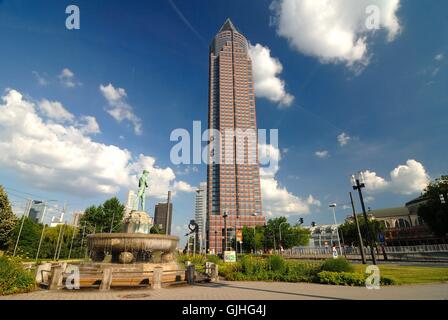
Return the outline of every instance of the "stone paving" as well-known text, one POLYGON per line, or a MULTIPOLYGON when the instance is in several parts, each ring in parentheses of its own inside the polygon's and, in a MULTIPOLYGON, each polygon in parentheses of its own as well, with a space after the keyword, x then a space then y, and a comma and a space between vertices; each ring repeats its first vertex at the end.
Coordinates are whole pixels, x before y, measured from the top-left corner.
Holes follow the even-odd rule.
POLYGON ((448 283, 394 286, 384 287, 378 290, 369 290, 363 287, 349 287, 300 283, 258 282, 234 282, 222 281, 218 283, 200 284, 192 286, 180 286, 164 288, 159 290, 144 289, 114 290, 102 292, 96 289, 84 289, 80 291, 70 291, 66 290, 54 291, 39 290, 31 293, 0 297, 0 300, 230 300, 234 301, 243 300, 311 300, 321 299, 328 300, 352 299, 385 300, 408 300, 412 299, 421 300, 425 299, 436 300, 448 300, 448 283))

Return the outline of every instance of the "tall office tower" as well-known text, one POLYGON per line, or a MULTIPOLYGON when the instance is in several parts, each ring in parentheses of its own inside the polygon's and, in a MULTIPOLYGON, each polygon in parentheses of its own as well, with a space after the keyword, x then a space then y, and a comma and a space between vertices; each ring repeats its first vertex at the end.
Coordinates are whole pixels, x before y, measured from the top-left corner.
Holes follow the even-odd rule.
POLYGON ((29 209, 27 216, 32 220, 35 222, 39 223, 43 223, 44 222, 45 214, 47 208, 46 204, 42 201, 36 200, 32 200, 29 209))
POLYGON ((195 208, 195 220, 199 227, 199 243, 201 252, 205 252, 206 248, 206 231, 207 209, 207 185, 204 181, 203 183, 201 183, 196 191, 195 208))
POLYGON ((221 253, 234 243, 235 231, 245 226, 265 225, 265 218, 262 213, 258 155, 257 149, 258 139, 256 135, 257 126, 256 122, 255 99, 252 72, 252 63, 248 53, 248 43, 246 39, 235 27, 228 18, 211 43, 209 57, 209 130, 219 130, 220 136, 216 136, 212 133, 210 139, 213 144, 213 151, 210 149, 207 177, 208 192, 207 207, 208 216, 207 229, 208 248, 210 252, 221 253), (255 140, 250 143, 246 140, 230 139, 233 143, 229 144, 226 132, 234 132, 239 129, 247 131, 249 129, 255 132, 255 140), (239 161, 238 151, 242 144, 244 152, 243 160, 253 156, 256 161, 239 161), (225 230, 228 230, 225 238, 225 230))
POLYGON ((129 190, 127 197, 126 203, 125 206, 125 215, 127 215, 134 209, 135 201, 137 196, 134 190, 129 190))

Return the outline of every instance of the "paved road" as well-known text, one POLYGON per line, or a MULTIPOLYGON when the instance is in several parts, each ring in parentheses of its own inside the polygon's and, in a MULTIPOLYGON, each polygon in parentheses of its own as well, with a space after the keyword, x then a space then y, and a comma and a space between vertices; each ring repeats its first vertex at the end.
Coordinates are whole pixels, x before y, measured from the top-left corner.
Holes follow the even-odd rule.
POLYGON ((233 282, 223 281, 217 284, 204 284, 192 286, 169 287, 159 290, 143 289, 121 290, 113 290, 106 292, 101 292, 92 289, 73 292, 64 290, 60 291, 48 291, 40 290, 32 293, 1 297, 0 300, 121 300, 131 299, 136 300, 232 300, 299 300, 322 299, 328 300, 351 299, 387 300, 391 299, 406 300, 413 299, 448 300, 448 283, 417 285, 410 285, 383 287, 379 290, 369 290, 363 287, 349 287, 300 283, 254 282, 233 282))

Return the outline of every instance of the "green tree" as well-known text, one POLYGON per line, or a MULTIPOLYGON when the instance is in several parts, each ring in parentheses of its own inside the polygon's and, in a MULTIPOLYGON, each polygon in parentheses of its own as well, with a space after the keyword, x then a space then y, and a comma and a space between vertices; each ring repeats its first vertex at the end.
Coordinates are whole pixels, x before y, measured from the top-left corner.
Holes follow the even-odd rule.
POLYGON ((111 230, 112 221, 113 221, 112 232, 121 232, 121 229, 124 212, 125 207, 119 201, 116 197, 114 197, 106 201, 101 205, 97 207, 95 206, 88 207, 85 211, 81 219, 80 225, 82 226, 86 223, 86 229, 87 233, 106 232, 110 232, 111 230))
POLYGON ((309 231, 302 228, 298 225, 292 226, 288 223, 286 217, 280 217, 278 218, 270 219, 267 223, 265 230, 265 237, 266 245, 267 249, 280 249, 280 243, 283 249, 287 249, 291 248, 295 246, 299 246, 308 244, 310 236, 309 231), (280 241, 280 231, 281 233, 281 244, 280 241))
MULTIPOLYGON (((36 223, 29 218, 25 218, 23 225, 23 227, 18 245, 17 253, 22 256, 29 258, 34 258, 37 252, 38 245, 42 229, 42 225, 36 223)), ((21 224, 17 224, 12 231, 8 241, 8 250, 11 254, 13 253, 17 238, 20 230, 21 224)))
MULTIPOLYGON (((346 245, 351 245, 358 246, 359 242, 358 233, 356 223, 352 220, 346 220, 345 223, 339 226, 339 232, 341 232, 346 245)), ((370 219, 368 224, 371 231, 371 234, 375 243, 379 242, 378 241, 378 234, 383 232, 385 228, 384 224, 378 220, 370 219)), ((367 240, 365 219, 363 215, 359 214, 357 217, 362 237, 363 243, 366 247, 369 243, 367 240)))
POLYGON ((6 249, 8 245, 8 241, 11 236, 12 229, 14 229, 18 222, 16 217, 12 211, 10 203, 7 194, 2 186, 0 186, 0 249, 6 249))
POLYGON ((256 251, 263 250, 264 246, 264 227, 262 226, 256 226, 254 231, 254 227, 245 227, 247 226, 243 227, 243 251, 246 252, 252 252, 256 247, 256 251))
POLYGON ((424 192, 422 196, 427 199, 427 202, 419 207, 418 214, 436 235, 446 238, 448 233, 448 176, 441 176, 441 177, 430 183, 424 192), (442 204, 441 198, 441 194, 446 202, 442 204))

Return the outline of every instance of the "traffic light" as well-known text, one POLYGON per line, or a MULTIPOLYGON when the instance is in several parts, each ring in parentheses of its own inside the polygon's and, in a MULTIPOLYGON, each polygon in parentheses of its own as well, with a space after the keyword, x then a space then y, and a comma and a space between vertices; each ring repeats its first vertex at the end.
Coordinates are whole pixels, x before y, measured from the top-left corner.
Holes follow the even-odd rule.
POLYGON ((299 219, 301 225, 302 224, 304 223, 304 219, 302 218, 299 219))
POLYGON ((315 227, 316 225, 317 224, 313 221, 311 224, 312 227, 315 227))

